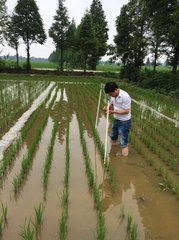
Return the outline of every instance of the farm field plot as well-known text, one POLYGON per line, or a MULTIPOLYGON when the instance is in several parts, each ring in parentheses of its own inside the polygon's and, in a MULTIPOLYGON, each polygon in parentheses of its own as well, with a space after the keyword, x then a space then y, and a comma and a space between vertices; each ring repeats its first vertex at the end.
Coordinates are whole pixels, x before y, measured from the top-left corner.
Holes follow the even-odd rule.
MULTIPOLYGON (((129 157, 123 157, 119 154, 120 150, 118 146, 111 146, 109 138, 106 163, 104 161, 106 117, 102 109, 107 100, 103 92, 99 112, 99 118, 95 129, 96 116, 99 93, 102 85, 93 81, 87 83, 83 82, 77 83, 65 80, 60 82, 37 82, 0 82, 0 92, 1 96, 0 103, 0 121, 7 126, 1 129, 1 138, 18 119, 44 91, 49 90, 28 119, 17 137, 6 150, 0 163, 0 239, 6 240, 33 239, 51 240, 64 239, 81 239, 138 240, 179 239, 179 231, 178 227, 179 215, 179 127, 178 119, 179 111, 179 103, 165 97, 161 98, 146 92, 142 93, 137 88, 121 83, 121 88, 129 92, 133 100, 132 105, 132 130, 130 134, 129 157)), ((112 122, 111 116, 109 126, 109 136, 112 122)))

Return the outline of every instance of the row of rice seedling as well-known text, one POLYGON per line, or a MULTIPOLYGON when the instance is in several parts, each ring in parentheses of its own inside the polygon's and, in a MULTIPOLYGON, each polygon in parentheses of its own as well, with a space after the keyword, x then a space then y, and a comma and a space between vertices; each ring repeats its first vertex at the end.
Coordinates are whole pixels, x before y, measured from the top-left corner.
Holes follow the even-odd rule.
MULTIPOLYGON (((161 155, 165 158, 170 157, 170 163, 173 170, 176 165, 177 161, 176 156, 177 158, 177 152, 173 154, 169 154, 168 152, 164 150, 164 155, 162 152, 162 148, 167 145, 169 148, 170 144, 164 138, 163 142, 163 147, 159 140, 158 142, 161 144, 160 148, 157 148, 152 138, 151 137, 148 142, 148 134, 144 134, 144 129, 149 129, 149 123, 156 123, 156 119, 155 117, 155 121, 149 121, 150 119, 154 117, 148 109, 147 112, 147 117, 144 118, 143 114, 140 115, 138 109, 139 111, 139 109, 136 104, 136 109, 133 110, 135 114, 134 113, 133 120, 134 122, 138 120, 142 115, 141 122, 137 127, 133 122, 133 127, 134 131, 136 131, 133 135, 133 143, 134 141, 136 146, 138 143, 138 150, 141 154, 142 151, 143 153, 151 165, 153 165, 156 160, 154 159, 157 157, 152 158, 147 155, 145 150, 143 150, 143 144, 139 144, 136 138, 137 135, 141 135, 140 136, 145 142, 144 138, 150 147, 150 150, 154 152, 156 155, 155 150, 158 152, 158 157, 162 158, 161 157, 161 155), (140 127, 147 121, 148 128, 144 127, 140 130, 140 127)), ((160 173, 163 178, 164 183, 165 187, 167 184, 167 189, 171 189, 171 191, 177 193, 177 185, 174 181, 170 180, 172 179, 164 170, 162 174, 161 173, 161 169, 160 173)), ((175 127, 169 126, 167 129, 169 129, 171 133, 174 133, 174 135, 177 135, 177 132, 175 127)), ((168 120, 164 120, 165 124, 164 132, 166 132, 166 122, 168 120)), ((175 142, 176 143, 176 136, 172 137, 174 143, 175 142)), ((155 130, 154 133, 151 133, 156 135, 155 130)))
POLYGON ((37 96, 47 87, 48 83, 34 83, 33 85, 30 83, 26 84, 18 82, 10 88, 1 89, 0 92, 0 134, 1 136, 6 128, 6 131, 8 127, 12 125, 13 121, 16 121, 19 116, 26 110, 37 96))
POLYGON ((129 214, 128 213, 127 224, 127 231, 129 235, 129 239, 132 240, 137 240, 137 225, 134 223, 133 222, 132 216, 129 214))
MULTIPOLYGON (((83 108, 85 113, 87 117, 92 130, 95 141, 100 153, 103 160, 104 160, 104 154, 105 152, 104 145, 101 140, 98 132, 96 128, 95 127, 95 121, 93 117, 91 112, 87 107, 85 103, 84 95, 79 92, 78 95, 79 96, 78 101, 79 101, 83 104, 83 108)), ((105 169, 108 175, 109 182, 113 191, 115 190, 115 185, 114 174, 110 163, 108 158, 108 156, 106 160, 105 158, 105 164, 104 162, 105 169)), ((77 92, 78 92, 79 88, 78 91, 76 88, 77 92)), ((87 99, 87 96, 86 97, 87 99)))
POLYGON ((173 123, 168 120, 161 117, 156 114, 154 114, 148 109, 146 109, 142 107, 140 108, 134 101, 132 107, 133 115, 136 116, 136 120, 149 124, 154 130, 160 132, 161 135, 165 137, 166 137, 168 133, 170 134, 168 138, 166 139, 169 140, 174 146, 176 141, 175 141, 177 134, 178 136, 177 126, 173 123), (140 114, 136 114, 138 113, 137 110, 140 111, 140 114), (175 139, 172 141, 173 137, 175 139))
POLYGON ((130 141, 133 146, 137 151, 140 154, 144 157, 149 164, 149 165, 154 167, 154 169, 158 172, 158 176, 161 176, 163 182, 159 184, 162 189, 170 191, 175 194, 179 197, 179 185, 169 173, 169 170, 168 170, 161 164, 159 158, 158 160, 157 156, 151 154, 150 150, 146 148, 146 147, 138 136, 132 131, 130 135, 130 141))
MULTIPOLYGON (((171 165, 172 169, 176 169, 179 153, 178 149, 169 142, 167 138, 163 138, 161 134, 160 136, 156 130, 152 128, 152 126, 149 121, 145 121, 142 119, 137 118, 136 114, 134 113, 134 116, 133 123, 135 126, 133 130, 137 136, 138 135, 147 147, 160 158, 168 165, 171 165)), ((173 137, 173 141, 174 143, 176 138, 174 135, 173 137)), ((156 121, 155 117, 152 122, 156 121)), ((175 132, 177 132, 177 128, 175 128, 175 132)), ((160 122, 159 118, 157 122, 160 122)), ((162 130, 166 131, 166 128, 162 130)), ((136 107, 135 109, 134 107, 134 112, 135 112, 136 107)))
POLYGON ((1 238, 3 230, 3 228, 7 223, 7 207, 3 205, 2 201, 1 203, 1 208, 2 212, 0 216, 0 238, 1 238))
POLYGON ((60 91, 62 91, 61 98, 57 106, 57 110, 54 121, 54 125, 52 131, 52 133, 49 145, 48 146, 47 153, 43 170, 43 174, 42 179, 44 190, 44 199, 46 199, 46 195, 48 182, 48 178, 50 170, 50 168, 53 156, 53 148, 55 141, 56 134, 58 126, 59 115, 60 109, 61 111, 61 106, 63 98, 63 89, 60 91))
POLYGON ((133 99, 140 101, 160 112, 172 118, 178 119, 179 121, 179 104, 176 100, 169 97, 168 96, 153 92, 150 90, 148 90, 133 86, 128 84, 120 83, 119 84, 122 89, 123 87, 127 89, 127 90, 133 99))
MULTIPOLYGON (((11 144, 7 150, 3 159, 1 162, 0 167, 0 181, 2 181, 2 179, 5 175, 7 171, 10 167, 12 163, 15 158, 15 156, 20 148, 22 144, 30 129, 36 120, 39 114, 44 107, 46 103, 50 97, 51 93, 53 88, 52 88, 49 93, 45 99, 37 109, 33 113, 29 119, 26 123, 21 132, 19 136, 15 141, 15 142, 11 144)), ((1 183, 2 185, 2 182, 1 183)))
POLYGON ((29 170, 34 153, 35 152, 39 142, 40 141, 43 130, 47 123, 48 118, 52 107, 56 98, 57 93, 58 91, 58 87, 56 90, 56 93, 51 102, 49 106, 47 111, 46 112, 42 123, 39 127, 33 141, 28 150, 27 154, 24 155, 21 164, 21 168, 19 172, 13 180, 13 183, 12 181, 14 191, 16 194, 18 193, 27 174, 29 170))
POLYGON ((27 223, 27 220, 25 220, 25 222, 22 228, 20 233, 21 239, 28 240, 33 240, 34 238, 39 239, 40 232, 43 219, 43 215, 44 207, 42 203, 40 203, 38 207, 34 207, 34 211, 35 211, 34 215, 34 219, 32 220, 31 218, 27 223))
POLYGON ((104 216, 102 209, 102 204, 99 190, 95 181, 94 173, 92 169, 91 162, 91 158, 90 160, 89 153, 87 147, 86 141, 84 135, 84 129, 83 125, 79 112, 79 108, 78 103, 77 96, 76 94, 74 98, 75 104, 76 114, 78 121, 80 133, 80 139, 82 147, 85 164, 88 177, 88 180, 89 186, 91 189, 93 193, 94 202, 97 210, 98 225, 97 228, 97 239, 100 240, 101 240, 105 239, 106 233, 105 219, 104 216))
MULTIPOLYGON (((130 141, 131 143, 138 152, 140 154, 146 159, 149 164, 149 165, 153 166, 156 171, 158 172, 158 176, 161 176, 162 178, 162 183, 159 184, 162 189, 166 191, 166 190, 176 194, 178 197, 179 195, 179 188, 178 184, 174 178, 169 174, 169 170, 168 170, 164 167, 160 161, 160 160, 156 155, 152 153, 151 149, 146 147, 139 135, 137 134, 133 131, 131 131, 130 137, 130 141)), ((135 125, 133 125, 133 128, 135 128, 135 125)))
POLYGON ((69 107, 69 103, 68 101, 66 113, 67 114, 66 129, 66 162, 64 180, 64 187, 62 195, 62 206, 63 208, 61 216, 59 222, 59 239, 64 240, 67 238, 67 225, 68 215, 69 197, 69 185, 70 167, 70 149, 69 142, 70 124, 70 116, 69 107))

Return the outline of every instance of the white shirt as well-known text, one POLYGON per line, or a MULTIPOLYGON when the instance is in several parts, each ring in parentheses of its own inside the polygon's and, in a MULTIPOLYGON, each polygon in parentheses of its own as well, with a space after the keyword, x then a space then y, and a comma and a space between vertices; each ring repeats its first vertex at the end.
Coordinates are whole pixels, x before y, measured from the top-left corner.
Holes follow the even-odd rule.
POLYGON ((129 109, 129 113, 125 114, 115 114, 115 113, 113 114, 114 118, 119 120, 124 121, 131 119, 131 110, 130 112, 131 106, 131 99, 128 93, 121 89, 119 89, 119 94, 116 98, 114 97, 110 97, 110 103, 113 104, 114 108, 114 110, 129 109))

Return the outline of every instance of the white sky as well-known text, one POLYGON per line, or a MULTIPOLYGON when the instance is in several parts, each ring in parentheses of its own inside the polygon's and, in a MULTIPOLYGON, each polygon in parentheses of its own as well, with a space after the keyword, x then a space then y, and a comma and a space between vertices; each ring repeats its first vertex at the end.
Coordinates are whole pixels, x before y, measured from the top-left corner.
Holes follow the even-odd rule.
MULTIPOLYGON (((53 21, 53 17, 56 13, 57 8, 58 4, 58 0, 36 0, 39 10, 41 17, 42 17, 47 37, 46 43, 43 45, 32 43, 30 51, 31 56, 37 57, 48 58, 49 56, 55 48, 51 38, 48 37, 48 30, 51 26, 53 21)), ((101 0, 102 7, 105 13, 108 24, 109 31, 108 32, 109 38, 108 43, 113 43, 113 37, 116 33, 115 25, 116 17, 119 16, 121 7, 129 1, 127 0, 101 0)), ((92 0, 65 0, 65 6, 67 7, 70 19, 74 18, 77 26, 80 22, 82 17, 86 9, 89 9, 92 2, 92 0)), ((2 50, 1 55, 5 55, 9 54, 11 55, 15 55, 15 50, 5 45, 2 50)), ((16 0, 7 0, 7 7, 9 12, 12 12, 17 2, 16 0)), ((26 57, 25 45, 22 43, 19 49, 19 55, 26 57)))

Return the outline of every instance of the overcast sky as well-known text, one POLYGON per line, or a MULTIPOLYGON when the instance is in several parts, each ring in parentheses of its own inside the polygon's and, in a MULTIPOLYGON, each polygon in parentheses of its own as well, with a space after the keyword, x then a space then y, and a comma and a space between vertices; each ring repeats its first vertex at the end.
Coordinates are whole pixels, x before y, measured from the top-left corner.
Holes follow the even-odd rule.
MULTIPOLYGON (((101 0, 102 5, 105 13, 108 24, 109 32, 108 31, 109 38, 108 43, 113 43, 113 37, 116 33, 115 24, 116 17, 119 16, 121 7, 129 1, 127 0, 101 0)), ((39 10, 41 16, 43 20, 44 26, 48 36, 48 29, 50 28, 53 21, 53 17, 56 13, 58 5, 58 0, 36 0, 39 10)), ((89 9, 92 2, 92 0, 65 0, 65 6, 67 7, 70 20, 74 17, 77 26, 80 22, 82 17, 86 9, 89 9)), ((30 52, 32 56, 37 57, 48 58, 50 54, 55 48, 51 38, 48 37, 44 45, 36 44, 32 44, 30 52)), ((16 0, 7 0, 7 7, 9 12, 12 12, 17 2, 16 0)), ((9 53, 11 55, 15 55, 15 50, 6 46, 2 50, 1 55, 5 55, 9 53)), ((25 45, 21 44, 19 51, 19 55, 26 57, 25 45)))

